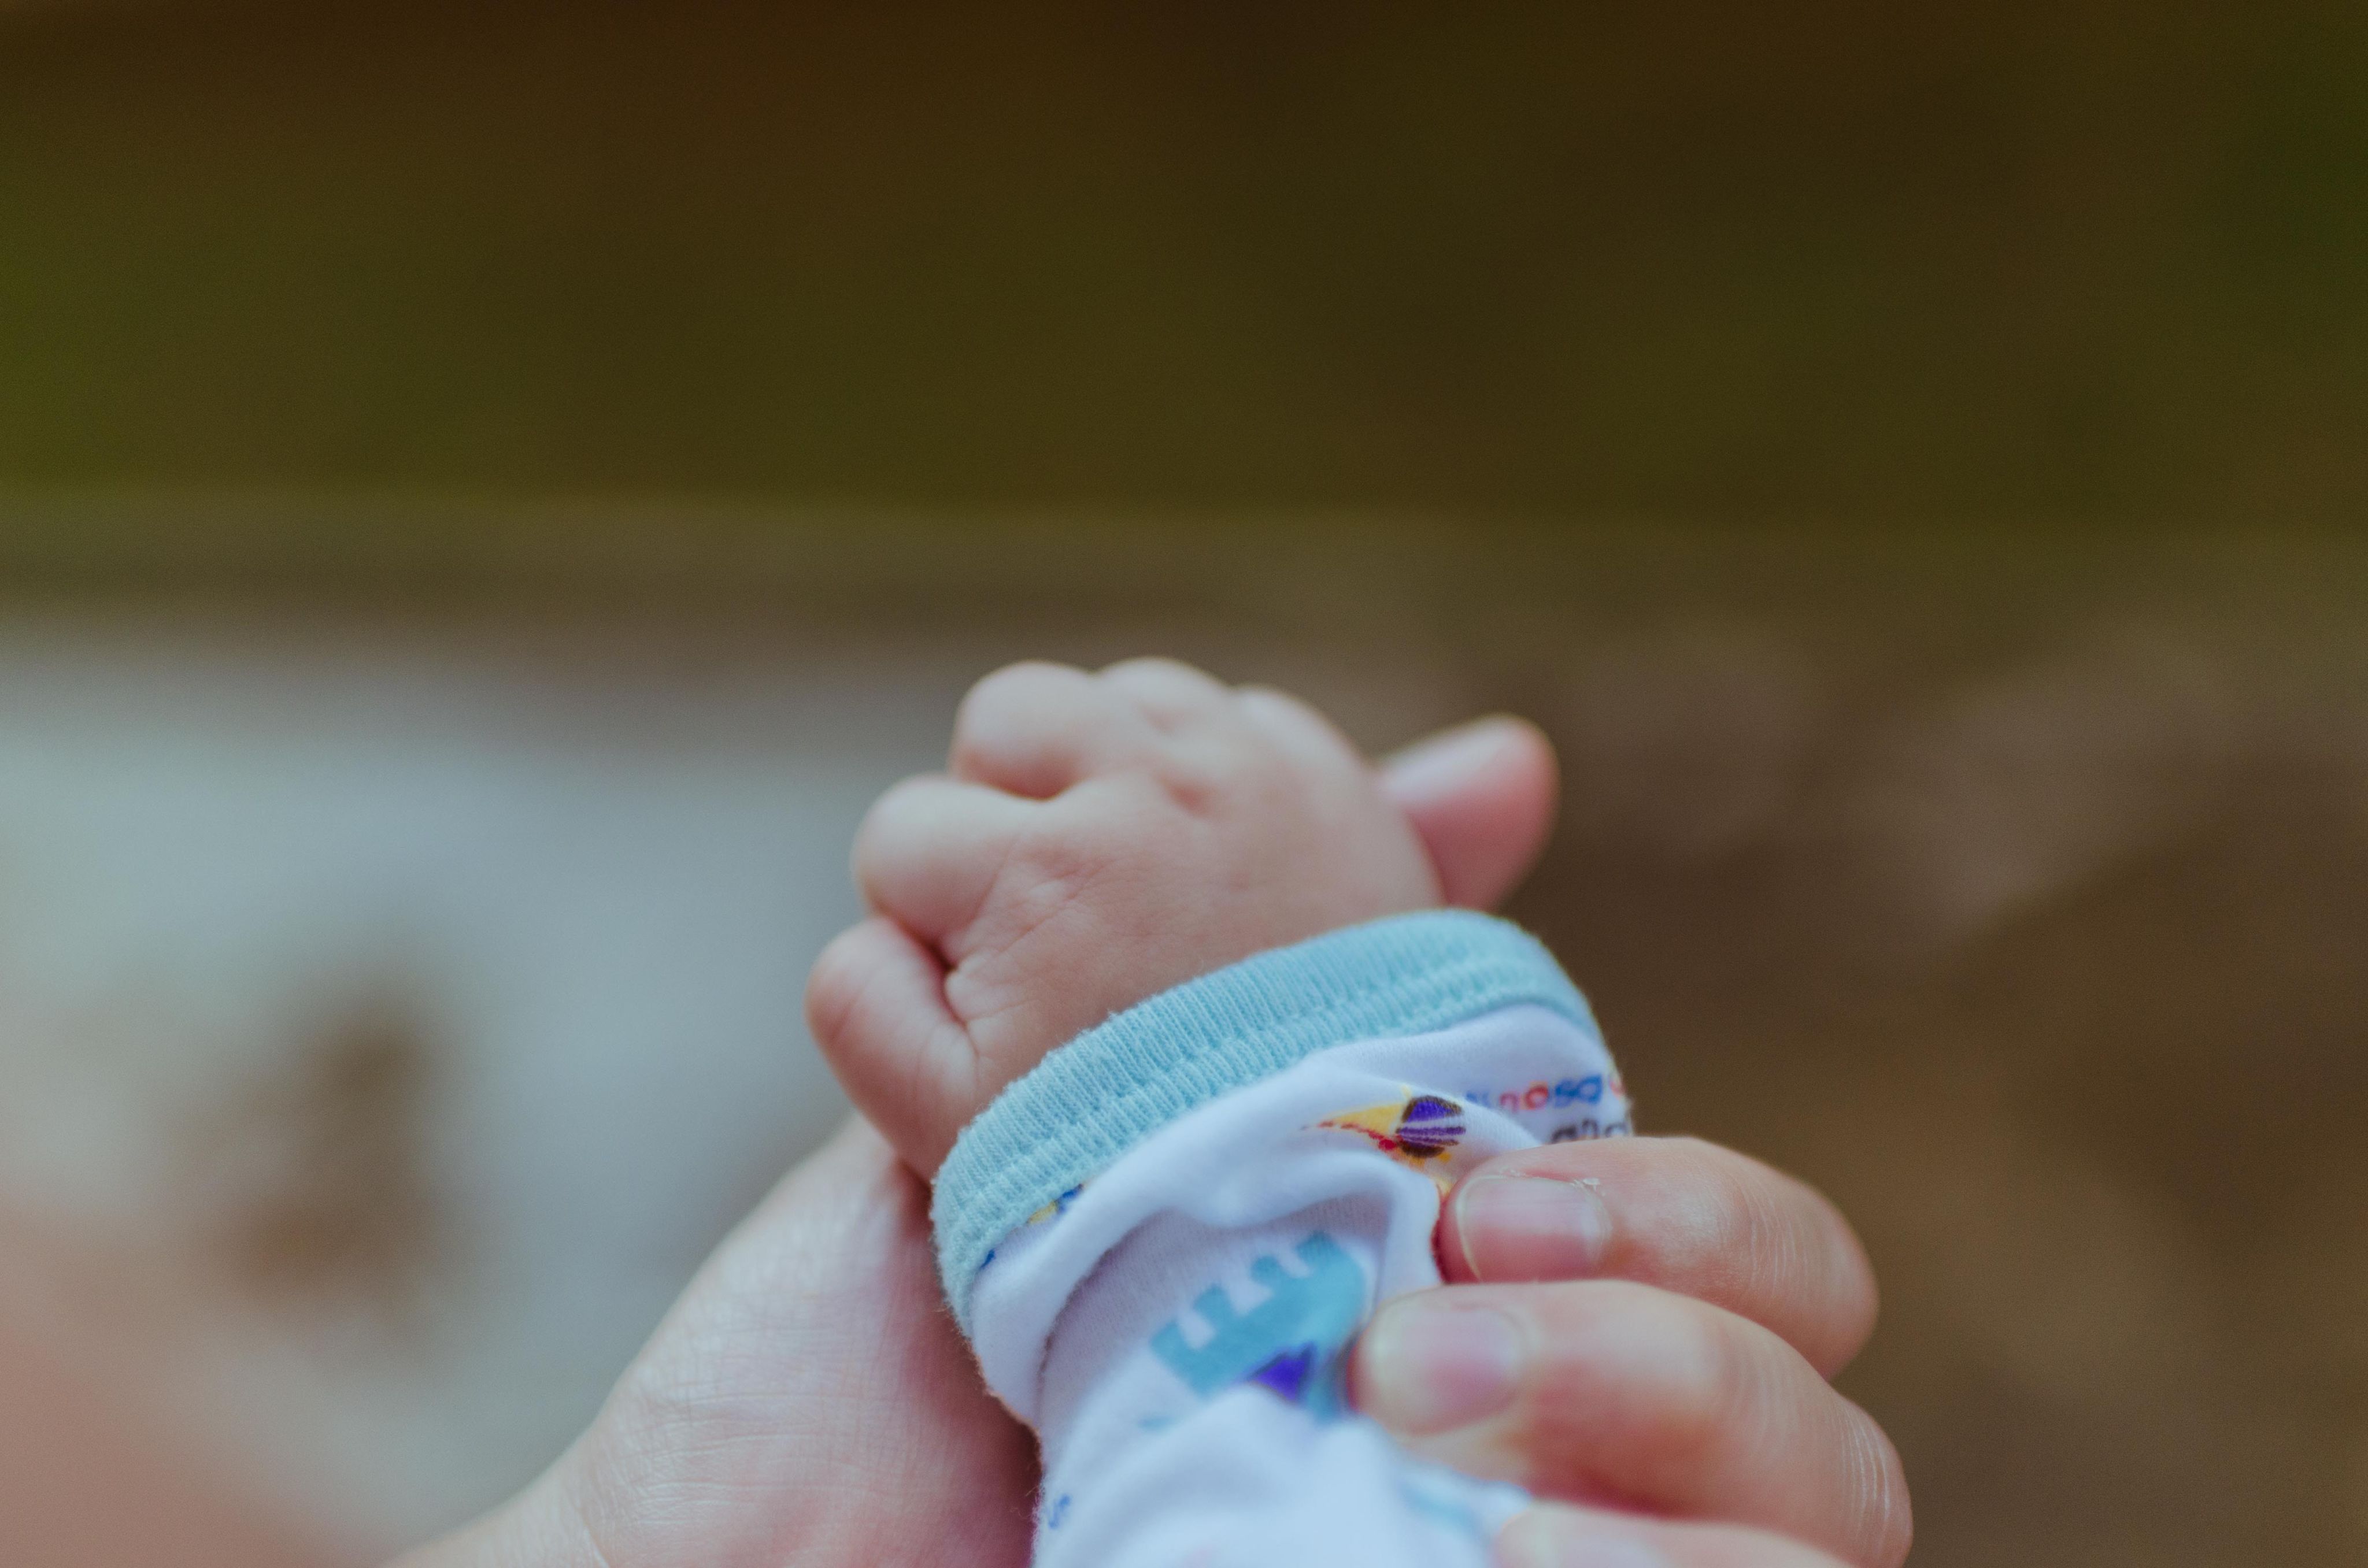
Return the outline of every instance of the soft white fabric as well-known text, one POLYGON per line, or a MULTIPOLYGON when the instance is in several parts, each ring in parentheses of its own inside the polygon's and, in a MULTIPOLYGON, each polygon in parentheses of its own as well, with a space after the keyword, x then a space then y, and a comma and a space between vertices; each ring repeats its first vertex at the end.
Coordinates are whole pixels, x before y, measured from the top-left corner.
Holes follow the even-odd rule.
POLYGON ((972 1298, 973 1342, 992 1390, 1042 1435, 1046 1477, 1034 1559, 1041 1568, 1456 1568, 1486 1564, 1493 1533, 1525 1500, 1516 1488, 1475 1483, 1410 1460, 1374 1426, 1342 1407, 1342 1354, 1378 1301, 1440 1283, 1431 1241, 1442 1194, 1459 1176, 1493 1154, 1549 1141, 1626 1133, 1629 1109, 1613 1064, 1592 1034, 1549 1007, 1520 1005, 1430 1034, 1343 1043, 1213 1101, 1161 1129, 1001 1242, 979 1273, 972 1298))

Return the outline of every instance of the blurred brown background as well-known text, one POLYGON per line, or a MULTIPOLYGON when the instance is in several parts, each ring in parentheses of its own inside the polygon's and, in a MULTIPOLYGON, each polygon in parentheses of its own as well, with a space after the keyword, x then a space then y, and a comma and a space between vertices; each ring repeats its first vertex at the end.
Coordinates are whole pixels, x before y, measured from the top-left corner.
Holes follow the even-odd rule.
POLYGON ((1306 691, 1378 749, 1481 708, 1532 713, 1564 747, 1570 786, 1557 846, 1517 904, 1596 996, 1652 1128, 1717 1136, 1818 1181, 1863 1228, 1888 1291, 1884 1331, 1846 1382, 1901 1443, 1928 1565, 2368 1563, 2368 19, 2339 5, 1872 6, 969 8, 51 2, 0 7, 0 1561, 26 1565, 366 1560, 498 1499, 564 1444, 712 1241, 839 1111, 796 1021, 803 965, 850 908, 843 846, 869 794, 933 758, 962 687, 1003 658, 1168 652, 1306 691), (8 1411, 74 1410, 75 1443, 28 1442, 8 1411))

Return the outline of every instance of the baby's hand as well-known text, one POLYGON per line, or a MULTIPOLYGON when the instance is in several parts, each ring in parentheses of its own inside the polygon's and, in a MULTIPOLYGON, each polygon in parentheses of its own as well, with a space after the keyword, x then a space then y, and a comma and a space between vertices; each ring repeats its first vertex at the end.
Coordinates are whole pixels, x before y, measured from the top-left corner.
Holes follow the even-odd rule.
MULTIPOLYGON (((947 775, 903 781, 876 802, 858 835, 854 870, 875 916, 845 934, 817 960, 806 997, 813 1031, 858 1105, 919 1171, 935 1172, 964 1123, 1053 1049, 1128 1006, 1251 954, 1351 924, 1440 903, 1442 888, 1422 838, 1351 744, 1311 708, 1272 690, 1230 688, 1182 664, 1144 658, 1093 674, 1045 663, 1013 665, 978 683, 961 707, 947 775)), ((1526 731, 1520 766, 1551 795, 1551 755, 1526 731)), ((1544 825, 1534 809, 1517 858, 1525 865, 1544 825)))

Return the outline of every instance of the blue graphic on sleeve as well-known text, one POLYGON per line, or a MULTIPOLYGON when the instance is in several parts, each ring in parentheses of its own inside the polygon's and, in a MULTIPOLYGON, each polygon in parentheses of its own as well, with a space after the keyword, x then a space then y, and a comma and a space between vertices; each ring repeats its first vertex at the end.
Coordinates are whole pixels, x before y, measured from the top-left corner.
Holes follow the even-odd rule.
POLYGON ((1326 1233, 1316 1231, 1293 1249, 1308 1273, 1292 1274, 1272 1256, 1257 1258, 1249 1268, 1253 1280, 1269 1292, 1267 1300, 1247 1312, 1237 1312, 1222 1287, 1212 1287, 1194 1300, 1193 1310, 1213 1332, 1207 1343, 1196 1348, 1187 1344, 1179 1322, 1172 1319, 1154 1335, 1150 1347, 1164 1364, 1204 1400, 1237 1383, 1253 1382, 1325 1419, 1338 1414, 1342 1404, 1339 1357, 1364 1315, 1366 1282, 1355 1261, 1326 1233))
POLYGON ((1442 1477, 1429 1477, 1417 1472, 1404 1477, 1400 1483, 1400 1494, 1413 1510, 1458 1534, 1482 1541, 1488 1534, 1480 1517, 1467 1500, 1469 1483, 1457 1484, 1442 1477))

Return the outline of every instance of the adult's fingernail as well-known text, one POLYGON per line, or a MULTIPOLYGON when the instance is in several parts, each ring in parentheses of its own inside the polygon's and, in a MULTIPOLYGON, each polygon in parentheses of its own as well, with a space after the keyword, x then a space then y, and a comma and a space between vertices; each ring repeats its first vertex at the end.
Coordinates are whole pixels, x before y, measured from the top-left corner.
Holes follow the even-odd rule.
POLYGON ((1417 1295, 1384 1307, 1363 1338, 1360 1392, 1365 1411, 1387 1426, 1406 1436, 1424 1436, 1468 1426, 1505 1409, 1516 1395, 1526 1346, 1520 1326, 1494 1307, 1451 1305, 1430 1297, 1417 1295))
POLYGON ((1601 1526, 1591 1518, 1573 1518, 1556 1509, 1533 1508, 1516 1517, 1498 1536, 1496 1551, 1498 1568, 1670 1568, 1669 1559, 1657 1549, 1634 1536, 1605 1532, 1601 1526))
POLYGON ((1453 1199, 1456 1233, 1464 1261, 1474 1279, 1516 1282, 1587 1278, 1600 1271, 1612 1241, 1613 1225, 1610 1210, 1597 1188, 1586 1182, 1523 1175, 1482 1175, 1460 1187, 1453 1199))

